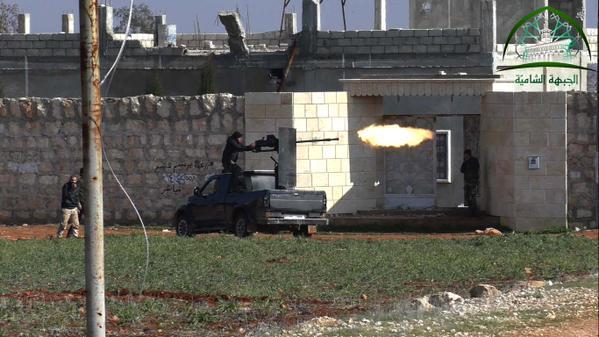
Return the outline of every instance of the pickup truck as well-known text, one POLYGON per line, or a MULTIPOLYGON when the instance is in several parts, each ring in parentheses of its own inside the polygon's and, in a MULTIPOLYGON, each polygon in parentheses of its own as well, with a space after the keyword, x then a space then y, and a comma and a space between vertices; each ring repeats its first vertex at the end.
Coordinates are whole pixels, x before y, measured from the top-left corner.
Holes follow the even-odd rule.
POLYGON ((187 203, 179 208, 175 214, 174 225, 177 236, 189 236, 199 233, 222 231, 234 233, 237 237, 245 237, 256 232, 276 233, 281 230, 291 230, 295 236, 304 236, 308 237, 315 233, 317 226, 327 225, 329 220, 325 217, 326 211, 326 193, 322 191, 308 191, 289 189, 276 189, 275 176, 274 171, 244 171, 241 176, 235 177, 230 173, 213 175, 209 177, 201 188, 194 188, 194 195, 189 198, 187 203))

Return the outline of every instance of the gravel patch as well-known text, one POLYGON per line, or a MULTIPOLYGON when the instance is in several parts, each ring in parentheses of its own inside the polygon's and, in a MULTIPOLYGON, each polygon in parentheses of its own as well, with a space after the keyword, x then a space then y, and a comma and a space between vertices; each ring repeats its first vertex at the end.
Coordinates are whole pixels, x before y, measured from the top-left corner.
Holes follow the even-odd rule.
POLYGON ((544 287, 532 287, 525 283, 521 283, 493 298, 466 298, 448 307, 436 308, 425 312, 413 310, 413 306, 410 301, 398 303, 393 310, 376 312, 369 315, 341 319, 329 317, 317 317, 289 328, 262 326, 248 333, 247 336, 300 337, 357 336, 365 337, 376 336, 451 336, 459 337, 472 336, 501 336, 514 331, 526 330, 555 325, 578 319, 596 318, 599 309, 597 283, 597 277, 591 279, 592 286, 581 286, 573 287, 547 282, 544 287))

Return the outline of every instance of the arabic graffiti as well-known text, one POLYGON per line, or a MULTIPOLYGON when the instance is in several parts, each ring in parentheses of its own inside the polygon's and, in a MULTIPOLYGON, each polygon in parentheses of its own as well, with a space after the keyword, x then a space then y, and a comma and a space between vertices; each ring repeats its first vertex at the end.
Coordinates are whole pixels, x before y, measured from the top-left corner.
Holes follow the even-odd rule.
POLYGON ((161 193, 163 196, 171 192, 176 193, 178 193, 182 191, 182 188, 178 187, 175 185, 168 185, 161 193))
POLYGON ((174 164, 168 161, 165 165, 156 166, 154 170, 156 173, 170 171, 175 172, 178 170, 185 170, 198 169, 200 170, 209 168, 214 166, 214 162, 204 162, 197 160, 192 163, 182 163, 174 164))
POLYGON ((155 173, 162 176, 163 180, 166 184, 160 195, 166 195, 170 193, 179 193, 183 191, 183 186, 188 185, 195 185, 201 175, 214 166, 214 162, 204 162, 197 160, 191 163, 176 163, 168 162, 162 165, 159 165, 154 168, 155 173))
POLYGON ((526 84, 543 84, 547 83, 552 84, 558 86, 562 85, 565 86, 578 85, 578 75, 576 74, 572 75, 572 78, 567 78, 563 79, 558 76, 555 78, 552 74, 546 83, 546 75, 540 75, 536 74, 534 76, 530 75, 526 78, 522 75, 517 75, 517 79, 515 81, 516 84, 523 86, 526 84))
POLYGON ((183 185, 192 183, 196 180, 197 176, 197 175, 190 174, 174 173, 166 173, 162 175, 164 179, 167 183, 172 184, 183 185))

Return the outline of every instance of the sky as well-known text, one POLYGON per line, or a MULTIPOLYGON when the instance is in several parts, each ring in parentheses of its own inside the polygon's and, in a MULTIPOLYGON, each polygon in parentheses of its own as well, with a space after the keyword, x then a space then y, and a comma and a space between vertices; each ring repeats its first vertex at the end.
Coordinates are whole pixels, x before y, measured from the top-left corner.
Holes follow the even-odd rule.
MULTIPOLYGON (((154 10, 155 14, 167 14, 167 23, 176 24, 178 33, 193 33, 196 21, 199 20, 201 32, 224 32, 224 27, 218 22, 217 15, 218 10, 233 10, 238 8, 246 25, 246 31, 255 32, 273 31, 279 29, 282 6, 282 0, 135 0, 141 2, 145 2, 154 10), (246 23, 249 11, 249 28, 246 23)), ((31 14, 31 29, 32 33, 57 32, 61 30, 61 13, 74 13, 76 20, 75 26, 78 31, 78 0, 1 0, 6 3, 17 3, 22 10, 31 14)), ((373 0, 348 0, 346 6, 346 13, 348 24, 348 30, 372 29, 373 25, 373 0)), ((409 28, 408 0, 387 0, 387 28, 409 28)), ((322 5, 321 14, 321 30, 341 30, 343 25, 340 4, 340 0, 325 0, 322 5)), ((597 14, 598 0, 585 0, 587 11, 587 27, 597 27, 597 14)), ((298 13, 298 19, 301 23, 301 8, 302 0, 292 0, 287 10, 298 13)), ((114 7, 121 7, 129 4, 129 0, 98 0, 102 3, 107 1, 114 7)))

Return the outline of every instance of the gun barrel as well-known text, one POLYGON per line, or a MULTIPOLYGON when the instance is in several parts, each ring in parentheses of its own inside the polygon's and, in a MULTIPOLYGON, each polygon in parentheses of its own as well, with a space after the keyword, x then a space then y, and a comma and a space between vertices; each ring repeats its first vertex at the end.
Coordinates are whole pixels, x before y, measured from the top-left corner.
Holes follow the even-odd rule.
POLYGON ((296 141, 296 143, 305 143, 322 142, 333 141, 337 141, 340 139, 338 138, 324 138, 322 139, 318 139, 300 140, 296 141))

